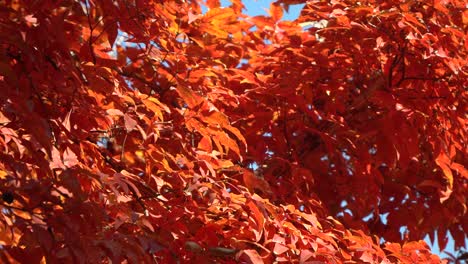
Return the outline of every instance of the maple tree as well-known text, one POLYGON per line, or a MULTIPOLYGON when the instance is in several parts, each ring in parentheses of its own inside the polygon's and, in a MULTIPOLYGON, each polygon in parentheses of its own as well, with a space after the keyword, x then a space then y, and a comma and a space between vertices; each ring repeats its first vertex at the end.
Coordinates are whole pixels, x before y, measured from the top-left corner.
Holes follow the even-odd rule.
POLYGON ((2 195, 0 223, 0 259, 6 263, 72 262, 77 263, 176 263, 180 262, 261 263, 283 262, 316 263, 440 263, 423 240, 427 234, 444 249, 450 232, 457 249, 464 247, 468 228, 467 209, 466 133, 468 18, 465 0, 405 1, 356 1, 346 0, 324 1, 278 0, 270 6, 269 16, 246 16, 241 0, 231 0, 230 7, 222 7, 217 0, 197 1, 90 0, 38 1, 0 1, 0 191, 2 195), (298 2, 306 4, 296 21, 282 21, 283 12, 298 2))

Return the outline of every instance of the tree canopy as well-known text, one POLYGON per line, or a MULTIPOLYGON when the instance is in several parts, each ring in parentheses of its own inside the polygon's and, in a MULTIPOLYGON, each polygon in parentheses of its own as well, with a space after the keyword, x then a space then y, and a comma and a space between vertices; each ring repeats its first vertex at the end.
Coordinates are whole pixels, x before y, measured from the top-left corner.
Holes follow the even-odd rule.
POLYGON ((0 259, 6 263, 280 263, 440 263, 423 240, 427 235, 444 249, 450 232, 457 250, 466 247, 468 182, 467 161, 468 13, 466 0, 405 1, 395 0, 337 0, 329 1, 279 0, 272 2, 268 16, 247 16, 241 0, 232 0, 224 8, 218 0, 81 0, 44 1, 4 0, 0 2, 0 249, 0 259), (283 13, 293 4, 306 4, 295 21, 282 20, 283 13))

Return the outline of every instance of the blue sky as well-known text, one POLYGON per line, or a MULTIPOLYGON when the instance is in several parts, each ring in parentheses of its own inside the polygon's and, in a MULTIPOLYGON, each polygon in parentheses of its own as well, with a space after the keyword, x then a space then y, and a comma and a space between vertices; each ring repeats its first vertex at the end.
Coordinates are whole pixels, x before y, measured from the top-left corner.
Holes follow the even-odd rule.
MULTIPOLYGON (((268 11, 270 4, 273 0, 245 0, 243 2, 245 6, 246 10, 244 10, 244 14, 245 13, 252 16, 261 15, 268 15, 268 11)), ((293 20, 299 16, 301 10, 304 5, 303 4, 299 5, 290 5, 288 14, 285 11, 283 18, 285 20, 293 20)), ((446 250, 453 254, 457 254, 453 252, 454 246, 454 242, 452 237, 450 234, 448 244, 446 250)), ((436 241, 432 247, 432 251, 442 257, 447 257, 447 255, 440 252, 436 241)), ((224 8, 224 6, 228 6, 232 3, 228 0, 221 0, 221 4, 224 8)), ((430 242, 428 238, 425 238, 426 242, 430 245, 430 242)))
MULTIPOLYGON (((267 15, 267 11, 269 8, 270 4, 273 0, 247 0, 243 2, 247 10, 244 10, 244 12, 252 16, 261 15, 267 15)), ((283 19, 286 20, 292 20, 298 17, 299 14, 301 10, 304 5, 302 4, 300 5, 291 5, 287 14, 285 11, 283 19)), ((221 0, 221 5, 224 7, 228 6, 232 3, 228 0, 221 0)))
MULTIPOLYGON (((246 13, 253 16, 258 15, 267 15, 267 10, 268 10, 270 6, 271 0, 250 0, 248 1, 243 1, 244 4, 247 10, 247 11, 244 12, 246 13)), ((292 20, 298 17, 301 10, 304 5, 300 5, 291 5, 287 14, 285 11, 283 19, 286 20, 292 20)), ((231 1, 225 0, 221 0, 223 6, 228 6, 230 2, 231 1)))

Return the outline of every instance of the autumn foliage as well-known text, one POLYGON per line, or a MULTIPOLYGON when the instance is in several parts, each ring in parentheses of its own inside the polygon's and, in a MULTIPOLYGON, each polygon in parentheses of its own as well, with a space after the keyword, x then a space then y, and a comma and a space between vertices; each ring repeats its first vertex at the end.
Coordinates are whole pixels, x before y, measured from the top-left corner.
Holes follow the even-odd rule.
POLYGON ((266 16, 247 17, 241 0, 231 0, 229 6, 222 7, 219 1, 79 0, 48 1, 0 0, 0 252, 2 263, 257 263, 440 263, 423 240, 428 235, 444 249, 451 233, 457 250, 464 248, 468 224, 467 204, 468 188, 467 155, 468 17, 466 0, 402 1, 393 0, 275 1, 266 16), (298 20, 288 22, 281 17, 291 4, 305 3, 298 20))

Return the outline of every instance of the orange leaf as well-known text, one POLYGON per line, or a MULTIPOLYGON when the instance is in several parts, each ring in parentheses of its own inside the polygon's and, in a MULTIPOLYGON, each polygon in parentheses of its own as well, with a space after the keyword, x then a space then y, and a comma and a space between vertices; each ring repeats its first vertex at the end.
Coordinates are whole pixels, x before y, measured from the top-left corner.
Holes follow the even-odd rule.
POLYGON ((271 3, 270 6, 269 15, 276 21, 280 21, 283 16, 283 10, 281 6, 277 3, 271 3))
POLYGON ((203 102, 203 98, 198 95, 193 91, 189 88, 184 86, 185 85, 178 85, 176 89, 176 90, 179 95, 185 102, 189 108, 193 108, 199 105, 203 102))
POLYGON ((209 153, 211 153, 213 149, 212 147, 212 143, 210 138, 205 136, 199 141, 198 145, 198 149, 200 149, 209 153))
POLYGON ((254 192, 257 190, 268 194, 272 193, 269 185, 263 178, 258 177, 252 172, 250 170, 244 169, 243 172, 243 179, 246 186, 249 190, 249 191, 254 192))
POLYGON ((257 240, 255 241, 259 241, 261 239, 261 235, 263 231, 265 220, 264 216, 263 215, 260 211, 257 206, 253 201, 249 201, 247 204, 247 205, 252 213, 252 217, 253 217, 257 226, 257 240))
POLYGON ((216 22, 222 20, 226 20, 229 18, 234 18, 235 20, 235 14, 231 8, 221 8, 218 7, 210 9, 205 15, 204 14, 203 20, 207 22, 211 22, 212 23, 216 21, 216 22))
POLYGON ((435 160, 436 164, 441 168, 449 184, 449 187, 452 188, 453 186, 453 175, 450 168, 450 161, 447 155, 441 151, 435 160))
POLYGON ((211 9, 215 8, 219 8, 221 5, 219 0, 207 0, 206 2, 207 6, 211 9))

